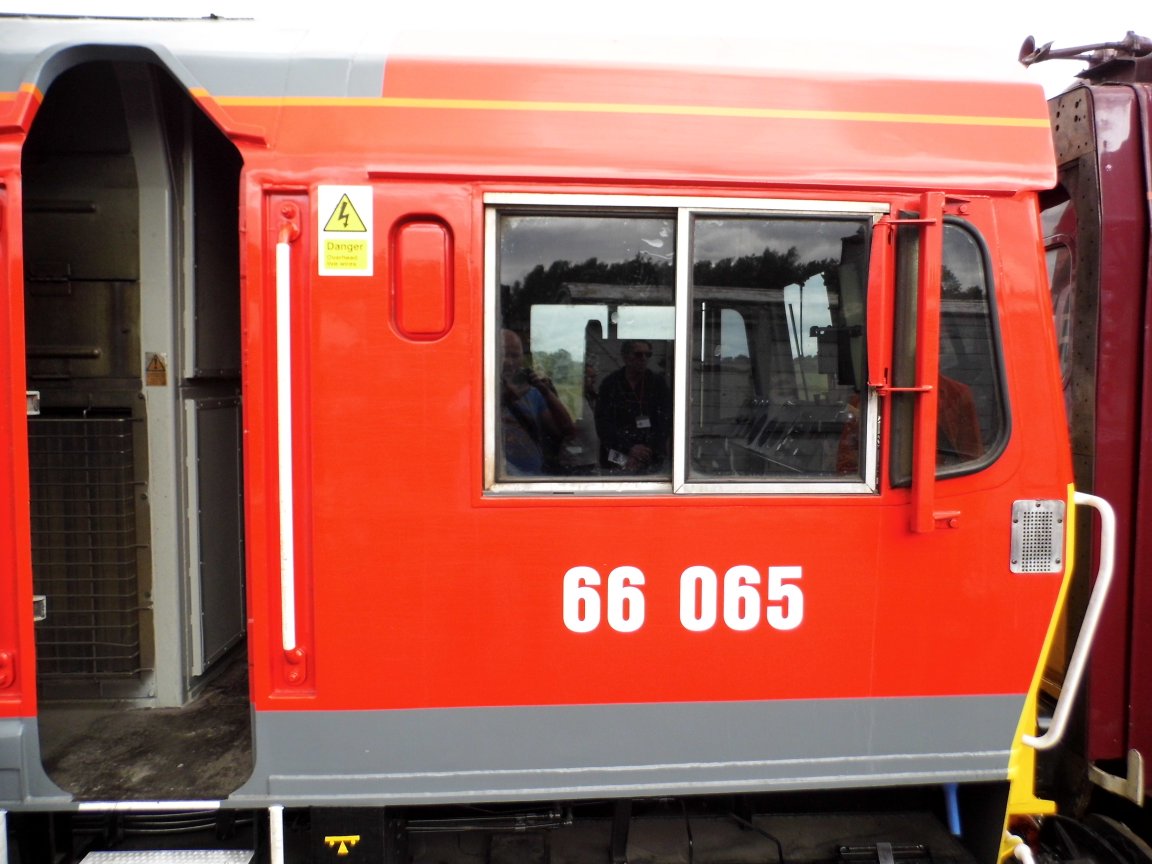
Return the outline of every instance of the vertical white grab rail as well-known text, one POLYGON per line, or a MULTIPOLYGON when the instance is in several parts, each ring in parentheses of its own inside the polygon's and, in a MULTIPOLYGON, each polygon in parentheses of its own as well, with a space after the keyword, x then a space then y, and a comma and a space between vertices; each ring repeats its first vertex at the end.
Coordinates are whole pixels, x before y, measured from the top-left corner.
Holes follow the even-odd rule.
POLYGON ((286 225, 280 232, 276 250, 276 291, 277 401, 280 575, 282 638, 283 650, 288 653, 296 648, 296 618, 295 583, 293 463, 292 405, 291 296, 291 225, 286 225))
POLYGON ((1115 550, 1115 517, 1113 509, 1104 499, 1086 493, 1076 492, 1073 499, 1076 506, 1087 506, 1097 510, 1101 523, 1101 535, 1099 551, 1099 563, 1095 581, 1060 693, 1048 729, 1040 736, 1022 735, 1023 743, 1038 750, 1052 749, 1062 739, 1084 673, 1113 577, 1115 550))

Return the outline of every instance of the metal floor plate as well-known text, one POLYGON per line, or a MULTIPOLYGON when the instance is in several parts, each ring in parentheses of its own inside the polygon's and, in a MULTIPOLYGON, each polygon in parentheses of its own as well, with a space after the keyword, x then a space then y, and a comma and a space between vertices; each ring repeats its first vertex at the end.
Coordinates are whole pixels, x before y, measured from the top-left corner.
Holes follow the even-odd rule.
POLYGON ((249 864, 255 854, 251 851, 241 850, 176 850, 172 851, 154 850, 152 851, 103 851, 91 852, 82 860, 81 864, 249 864))

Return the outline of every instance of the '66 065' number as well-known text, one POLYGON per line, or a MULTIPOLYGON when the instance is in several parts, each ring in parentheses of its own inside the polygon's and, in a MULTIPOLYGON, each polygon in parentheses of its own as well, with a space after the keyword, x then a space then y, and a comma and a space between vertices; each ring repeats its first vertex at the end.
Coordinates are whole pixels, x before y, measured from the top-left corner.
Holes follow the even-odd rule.
MULTIPOLYGON (((804 597, 801 585, 802 568, 798 566, 770 566, 765 575, 751 565, 737 565, 728 569, 721 579, 711 567, 696 564, 684 570, 680 577, 679 594, 679 618, 683 628, 694 633, 708 631, 719 623, 734 631, 751 631, 763 621, 778 632, 799 628, 804 616, 804 597)), ((593 567, 577 566, 565 572, 563 588, 563 618, 566 628, 577 633, 592 633, 605 623, 613 630, 624 633, 634 632, 643 627, 646 617, 645 574, 634 566, 615 567, 605 579, 593 567)))

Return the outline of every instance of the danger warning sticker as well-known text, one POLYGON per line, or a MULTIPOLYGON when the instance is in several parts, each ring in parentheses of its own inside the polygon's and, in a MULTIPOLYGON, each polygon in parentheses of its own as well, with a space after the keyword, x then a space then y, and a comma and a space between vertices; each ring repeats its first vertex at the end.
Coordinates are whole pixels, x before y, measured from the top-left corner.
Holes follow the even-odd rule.
POLYGON ((145 386, 167 386, 168 380, 168 369, 167 354, 147 352, 145 356, 145 386))
POLYGON ((319 232, 318 275, 369 276, 373 275, 373 227, 372 186, 319 186, 318 193, 319 232))
POLYGON ((323 230, 327 232, 343 232, 364 233, 368 230, 346 192, 341 197, 323 230))

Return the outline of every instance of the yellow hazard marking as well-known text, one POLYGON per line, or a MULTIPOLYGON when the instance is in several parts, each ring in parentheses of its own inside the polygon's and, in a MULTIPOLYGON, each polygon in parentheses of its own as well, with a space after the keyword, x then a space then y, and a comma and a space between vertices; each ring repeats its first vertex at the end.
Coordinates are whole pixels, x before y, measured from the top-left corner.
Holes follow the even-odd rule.
POLYGON ((350 854, 350 848, 355 847, 360 841, 360 835, 331 835, 324 838, 326 845, 330 848, 337 848, 337 856, 345 856, 350 854))
POLYGON ((322 185, 317 187, 318 247, 318 274, 322 276, 371 276, 373 272, 373 188, 367 185, 347 186, 322 185))
POLYGON ((367 228, 352 203, 348 195, 343 194, 324 227, 323 230, 327 232, 366 232, 367 228))
POLYGON ((324 271, 328 273, 335 271, 353 271, 362 272, 368 270, 370 262, 368 241, 359 239, 347 240, 324 239, 322 251, 324 271))

